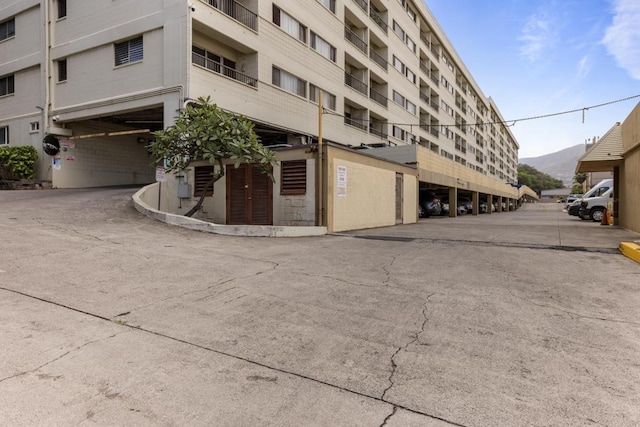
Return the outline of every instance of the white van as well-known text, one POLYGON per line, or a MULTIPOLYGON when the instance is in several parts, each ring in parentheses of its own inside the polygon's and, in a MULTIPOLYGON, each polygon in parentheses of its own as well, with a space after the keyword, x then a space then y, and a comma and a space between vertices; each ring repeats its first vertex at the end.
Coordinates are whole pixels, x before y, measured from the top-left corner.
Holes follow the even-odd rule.
POLYGON ((590 219, 597 222, 601 221, 604 213, 609 201, 613 200, 613 179, 605 179, 600 182, 585 194, 582 198, 580 204, 580 209, 578 215, 582 220, 590 219))

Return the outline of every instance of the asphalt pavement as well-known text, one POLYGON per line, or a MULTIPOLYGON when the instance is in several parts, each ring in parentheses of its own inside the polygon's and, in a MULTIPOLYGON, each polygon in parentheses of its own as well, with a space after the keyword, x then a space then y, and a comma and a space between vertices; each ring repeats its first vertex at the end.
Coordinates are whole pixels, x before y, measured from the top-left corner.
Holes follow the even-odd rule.
POLYGON ((433 426, 595 425, 630 426, 640 425, 640 265, 617 253, 619 241, 640 241, 638 234, 569 217, 559 205, 530 204, 515 212, 454 218, 427 218, 415 224, 318 237, 286 238, 251 238, 215 235, 169 226, 138 214, 131 201, 134 188, 0 192, 0 425, 12 425, 433 426))

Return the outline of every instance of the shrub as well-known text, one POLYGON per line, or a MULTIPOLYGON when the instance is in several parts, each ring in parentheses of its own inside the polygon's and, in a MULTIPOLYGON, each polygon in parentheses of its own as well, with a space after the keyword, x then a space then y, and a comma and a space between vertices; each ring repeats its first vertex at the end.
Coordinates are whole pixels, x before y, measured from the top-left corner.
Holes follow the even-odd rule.
POLYGON ((21 179, 35 179, 35 168, 38 157, 37 149, 32 146, 13 146, 11 147, 0 147, 0 179, 16 180, 21 179))

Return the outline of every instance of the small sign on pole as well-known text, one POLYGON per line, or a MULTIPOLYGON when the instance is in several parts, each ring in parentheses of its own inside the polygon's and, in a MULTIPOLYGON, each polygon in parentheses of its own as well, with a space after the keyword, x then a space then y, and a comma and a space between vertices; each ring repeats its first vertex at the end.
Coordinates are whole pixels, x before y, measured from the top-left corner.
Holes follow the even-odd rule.
POLYGON ((162 166, 157 166, 156 169, 156 182, 165 182, 166 178, 165 177, 165 168, 162 166))

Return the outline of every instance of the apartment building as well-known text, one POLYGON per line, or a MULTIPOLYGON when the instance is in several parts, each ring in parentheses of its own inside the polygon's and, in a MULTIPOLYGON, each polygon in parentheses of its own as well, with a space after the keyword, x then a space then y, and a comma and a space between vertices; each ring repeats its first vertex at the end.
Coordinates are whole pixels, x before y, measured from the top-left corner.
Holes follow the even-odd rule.
POLYGON ((154 181, 154 169, 147 148, 153 132, 172 124, 179 109, 201 96, 208 96, 221 107, 252 119, 264 144, 286 148, 316 144, 321 126, 324 141, 346 147, 367 148, 415 147, 414 163, 421 159, 421 175, 443 177, 424 182, 453 185, 464 175, 465 188, 473 191, 475 182, 483 182, 477 191, 512 197, 508 184, 517 182, 518 144, 492 99, 484 95, 424 2, 417 0, 112 0, 1 0, 0 5, 0 145, 33 145, 40 150, 39 176, 59 188, 123 184, 140 184, 154 181), (318 116, 320 102, 324 113, 318 116))

